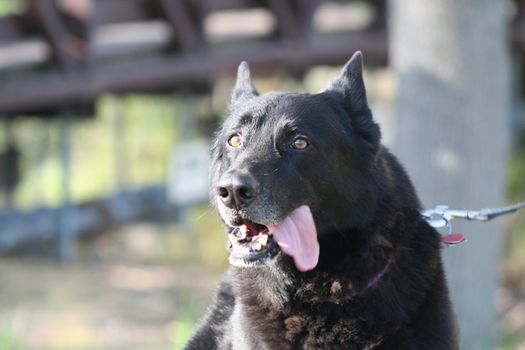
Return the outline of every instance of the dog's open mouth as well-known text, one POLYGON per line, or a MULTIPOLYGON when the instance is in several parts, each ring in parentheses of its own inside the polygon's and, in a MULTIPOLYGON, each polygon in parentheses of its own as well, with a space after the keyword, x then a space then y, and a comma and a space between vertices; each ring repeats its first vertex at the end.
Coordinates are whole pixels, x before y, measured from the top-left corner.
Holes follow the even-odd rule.
POLYGON ((231 229, 229 234, 230 250, 230 263, 235 266, 253 266, 272 259, 281 251, 293 258, 295 265, 297 269, 304 272, 313 269, 317 265, 319 257, 319 244, 317 238, 317 232, 310 208, 306 205, 303 205, 293 211, 277 225, 265 226, 245 219, 239 227, 231 229))
POLYGON ((272 234, 266 226, 245 220, 241 226, 233 228, 228 236, 229 240, 230 256, 230 264, 237 266, 244 266, 256 264, 265 260, 273 258, 279 252, 279 248, 272 234))

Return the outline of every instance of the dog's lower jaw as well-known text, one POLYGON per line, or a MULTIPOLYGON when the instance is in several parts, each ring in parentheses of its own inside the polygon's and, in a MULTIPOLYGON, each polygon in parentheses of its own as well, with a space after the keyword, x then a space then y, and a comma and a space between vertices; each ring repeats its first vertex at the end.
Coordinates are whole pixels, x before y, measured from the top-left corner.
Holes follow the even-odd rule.
POLYGON ((236 251, 241 249, 245 250, 249 247, 243 248, 234 248, 230 251, 229 262, 232 266, 241 267, 254 267, 263 266, 268 264, 272 262, 280 252, 279 249, 273 240, 266 249, 255 252, 236 251))

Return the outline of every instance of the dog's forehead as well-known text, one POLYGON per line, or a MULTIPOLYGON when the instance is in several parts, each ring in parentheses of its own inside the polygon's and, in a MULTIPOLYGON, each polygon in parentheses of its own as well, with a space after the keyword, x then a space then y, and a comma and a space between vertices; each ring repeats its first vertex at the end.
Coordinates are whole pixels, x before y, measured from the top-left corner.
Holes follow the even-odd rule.
POLYGON ((249 124, 256 125, 277 125, 289 123, 300 122, 301 119, 306 118, 317 112, 322 102, 316 95, 301 93, 273 92, 252 98, 234 106, 231 111, 228 122, 230 127, 236 127, 249 124))

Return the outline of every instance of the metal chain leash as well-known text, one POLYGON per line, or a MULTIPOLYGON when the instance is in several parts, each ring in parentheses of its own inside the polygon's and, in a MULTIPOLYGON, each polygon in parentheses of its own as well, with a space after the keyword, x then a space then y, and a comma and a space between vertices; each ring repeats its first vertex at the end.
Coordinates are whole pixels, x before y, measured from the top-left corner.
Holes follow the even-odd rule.
POLYGON ((450 209, 445 205, 439 205, 432 209, 422 211, 421 214, 428 223, 431 226, 435 228, 447 227, 447 233, 442 236, 443 243, 450 246, 459 244, 467 240, 462 233, 454 233, 452 230, 452 219, 463 219, 471 221, 473 220, 486 222, 500 216, 515 212, 525 207, 525 202, 521 202, 513 205, 500 208, 484 209, 478 211, 470 210, 456 210, 450 209))

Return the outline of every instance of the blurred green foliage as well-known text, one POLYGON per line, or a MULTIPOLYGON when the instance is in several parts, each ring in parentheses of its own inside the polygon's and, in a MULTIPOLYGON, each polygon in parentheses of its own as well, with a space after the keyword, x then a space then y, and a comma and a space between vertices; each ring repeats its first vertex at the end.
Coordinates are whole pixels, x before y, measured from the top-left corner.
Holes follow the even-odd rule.
POLYGON ((519 202, 525 200, 525 130, 519 138, 517 144, 509 158, 508 167, 508 197, 510 202, 519 202))
POLYGON ((15 14, 21 13, 24 9, 24 5, 22 1, 18 0, 0 0, 0 16, 15 14))
MULTIPOLYGON (((72 201, 77 202, 91 200, 114 192, 121 188, 135 188, 147 185, 165 183, 167 175, 168 155, 179 137, 178 133, 180 121, 180 100, 172 95, 157 96, 147 95, 129 95, 125 97, 108 96, 101 97, 97 103, 97 117, 88 119, 71 118, 71 171, 70 182, 72 201)), ((54 119, 50 121, 36 118, 21 118, 13 120, 11 127, 16 140, 16 144, 22 155, 21 161, 22 179, 14 195, 16 204, 19 208, 26 209, 44 205, 57 206, 63 202, 60 142, 60 120, 54 119)), ((5 144, 5 135, 0 135, 0 145, 5 144)))
MULTIPOLYGON (((525 201, 525 132, 523 132, 515 148, 509 157, 508 168, 508 200, 512 203, 525 201)), ((516 216, 516 221, 512 227, 508 242, 507 241, 508 251, 508 265, 512 265, 512 269, 517 269, 525 274, 525 213, 521 210, 516 216)), ((525 297, 525 275, 522 274, 519 290, 522 297, 525 297)))
POLYGON ((26 349, 26 347, 23 342, 22 338, 16 335, 16 332, 11 331, 13 330, 0 329, 0 350, 21 350, 26 349))

